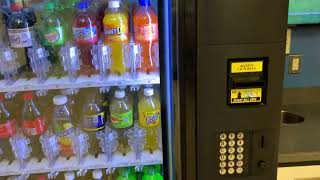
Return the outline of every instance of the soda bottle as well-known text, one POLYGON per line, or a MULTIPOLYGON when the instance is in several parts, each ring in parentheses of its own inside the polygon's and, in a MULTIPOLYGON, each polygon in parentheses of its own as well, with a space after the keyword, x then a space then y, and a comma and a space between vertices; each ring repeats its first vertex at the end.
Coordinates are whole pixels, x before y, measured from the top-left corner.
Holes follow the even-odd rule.
POLYGON ((114 74, 122 75, 128 71, 125 61, 124 56, 124 50, 125 46, 129 41, 129 21, 127 12, 121 8, 120 4, 121 4, 120 0, 110 0, 108 3, 108 7, 106 11, 105 15, 103 19, 104 35, 104 43, 108 45, 111 49, 111 65, 110 72, 114 74))
POLYGON ((129 151, 130 147, 128 143, 128 141, 127 130, 131 128, 133 125, 133 113, 132 104, 127 101, 126 99, 126 95, 124 90, 116 90, 115 92, 115 96, 110 105, 110 109, 111 123, 112 128, 116 129, 118 133, 118 145, 117 150, 123 154, 124 156, 129 151))
POLYGON ((146 140, 145 149, 150 151, 150 153, 153 153, 157 148, 158 150, 159 146, 157 140, 157 129, 161 124, 161 110, 160 112, 161 105, 159 99, 158 100, 154 94, 154 89, 152 88, 144 88, 144 96, 143 98, 139 100, 138 106, 139 116, 139 125, 146 130, 146 140))
POLYGON ((143 169, 143 173, 142 180, 163 180, 163 176, 161 174, 161 166, 159 165, 151 165, 147 166, 144 166, 143 169))
POLYGON ((41 144, 39 140, 39 137, 45 132, 47 128, 47 124, 45 118, 45 116, 41 113, 36 105, 33 100, 34 96, 35 95, 31 92, 24 92, 23 94, 24 104, 22 116, 22 128, 23 132, 30 140, 30 144, 32 148, 31 157, 36 157, 40 160, 45 156, 41 150, 41 144))
POLYGON ((119 180, 137 180, 136 174, 134 168, 132 167, 120 167, 122 168, 117 168, 116 173, 116 178, 114 179, 119 180))
POLYGON ((17 53, 19 58, 19 63, 21 66, 20 71, 27 70, 31 70, 30 61, 27 55, 27 49, 28 47, 32 47, 33 43, 34 34, 33 29, 33 24, 34 22, 30 20, 28 14, 22 11, 23 7, 22 3, 15 0, 11 5, 11 10, 12 12, 10 16, 8 17, 7 22, 7 28, 10 44, 12 48, 16 48, 17 53))
POLYGON ((64 45, 65 41, 65 37, 64 26, 63 21, 60 15, 55 12, 56 7, 54 3, 53 2, 49 2, 45 4, 45 10, 43 14, 43 20, 40 27, 41 41, 43 45, 49 52, 49 59, 54 67, 55 68, 54 72, 58 75, 62 75, 63 71, 61 64, 59 60, 60 54, 59 56, 60 47, 64 45))
POLYGON ((100 147, 99 146, 99 141, 97 138, 96 134, 98 131, 102 131, 105 127, 105 113, 100 105, 100 103, 96 101, 96 94, 101 94, 97 92, 98 93, 92 93, 87 95, 86 102, 83 104, 81 116, 81 124, 82 128, 89 136, 90 147, 89 148, 89 153, 93 155, 98 155, 101 151, 100 147))
POLYGON ((17 129, 17 124, 16 120, 13 115, 9 112, 7 108, 3 102, 4 100, 4 96, 1 92, 0 97, 0 146, 2 150, 3 156, 4 157, 9 161, 13 161, 15 159, 13 154, 11 150, 11 146, 9 140, 9 138, 13 136, 16 133, 17 129))
POLYGON ((66 96, 64 95, 58 95, 53 98, 53 101, 55 105, 54 110, 53 121, 53 125, 54 131, 58 138, 60 149, 60 154, 61 156, 70 157, 74 154, 72 146, 72 138, 74 134, 74 126, 72 123, 71 119, 70 112, 67 107, 68 100, 66 96))
MULTIPOLYGON (((53 0, 53 1, 56 5, 58 13, 62 16, 62 18, 64 21, 64 27, 70 27, 71 24, 72 26, 75 17, 76 11, 74 7, 76 3, 79 0, 53 0)), ((65 40, 66 42, 72 40, 73 34, 72 28, 65 28, 65 40)))
POLYGON ((134 36, 136 43, 140 44, 141 48, 141 67, 140 71, 148 73, 158 71, 158 43, 159 39, 158 34, 158 18, 156 13, 151 6, 150 0, 139 0, 140 7, 136 11, 133 18, 134 36))
POLYGON ((80 56, 82 60, 81 71, 84 74, 89 74, 94 73, 94 67, 92 63, 92 59, 91 50, 92 46, 96 44, 98 42, 99 38, 100 31, 98 23, 99 23, 96 19, 94 15, 91 14, 88 10, 89 5, 87 1, 82 1, 77 4, 78 13, 77 14, 74 21, 73 26, 73 30, 74 40, 78 47, 79 47, 81 54, 80 56))

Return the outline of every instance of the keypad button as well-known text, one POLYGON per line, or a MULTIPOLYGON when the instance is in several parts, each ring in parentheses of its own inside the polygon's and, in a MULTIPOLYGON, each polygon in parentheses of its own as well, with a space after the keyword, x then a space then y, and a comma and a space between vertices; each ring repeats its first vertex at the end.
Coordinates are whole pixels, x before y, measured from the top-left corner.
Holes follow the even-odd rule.
POLYGON ((235 148, 234 147, 230 147, 228 150, 229 153, 231 154, 235 153, 235 148))
POLYGON ((235 169, 233 168, 229 168, 228 170, 228 174, 232 175, 233 174, 235 173, 235 169))
POLYGON ((244 152, 244 148, 242 147, 238 147, 237 150, 238 153, 243 153, 244 152))
POLYGON ((229 156, 228 154, 228 158, 231 162, 232 161, 235 159, 235 155, 234 154, 230 154, 229 156))
POLYGON ((227 164, 226 162, 220 162, 219 164, 220 168, 225 168, 227 164))
POLYGON ((221 134, 220 135, 220 140, 224 140, 223 141, 227 139, 227 134, 223 133, 221 134))
POLYGON ((244 161, 237 161, 237 165, 238 167, 242 167, 244 163, 242 162, 244 161))
POLYGON ((237 154, 237 159, 239 160, 243 160, 244 156, 243 154, 237 154))
POLYGON ((230 133, 229 136, 230 141, 231 140, 235 139, 235 135, 236 137, 235 133, 230 133))
POLYGON ((225 141, 221 141, 220 143, 220 147, 226 147, 227 146, 227 142, 225 141))
POLYGON ((228 164, 229 167, 234 167, 235 166, 235 162, 233 161, 229 161, 228 164))
POLYGON ((241 132, 237 134, 237 138, 240 139, 244 139, 244 134, 245 133, 241 132))
POLYGON ((225 175, 227 172, 225 168, 221 168, 219 171, 220 175, 225 175))
POLYGON ((235 146, 236 142, 234 140, 230 140, 228 143, 229 146, 231 147, 235 146))
POLYGON ((226 148, 221 148, 220 150, 220 154, 226 154, 227 150, 226 148))
POLYGON ((238 146, 243 146, 244 144, 244 140, 238 140, 237 143, 238 146))
POLYGON ((224 161, 228 158, 227 157, 226 155, 220 155, 220 158, 219 156, 220 161, 224 161))
POLYGON ((243 172, 243 168, 242 167, 238 167, 236 170, 237 174, 242 174, 243 172))

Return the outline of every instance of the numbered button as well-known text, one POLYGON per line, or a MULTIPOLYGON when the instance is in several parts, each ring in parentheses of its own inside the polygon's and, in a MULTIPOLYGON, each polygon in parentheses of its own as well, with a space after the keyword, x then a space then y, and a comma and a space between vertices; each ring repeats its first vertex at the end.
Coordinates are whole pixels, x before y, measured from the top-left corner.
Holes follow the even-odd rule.
POLYGON ((220 162, 219 164, 220 168, 225 168, 227 164, 226 162, 220 162))
POLYGON ((238 167, 236 170, 237 174, 242 174, 243 172, 243 168, 242 167, 238 167))
POLYGON ((235 133, 230 133, 229 136, 230 141, 231 140, 235 139, 235 135, 236 137, 235 133))
POLYGON ((225 141, 221 141, 220 143, 220 147, 226 147, 227 146, 227 142, 225 141))
POLYGON ((237 134, 237 138, 241 140, 242 139, 244 139, 244 134, 245 133, 241 132, 237 134))
POLYGON ((237 143, 238 146, 243 146, 244 144, 244 140, 238 140, 237 143))
POLYGON ((234 154, 230 154, 229 156, 228 154, 228 158, 231 162, 232 161, 235 159, 235 155, 234 154))
POLYGON ((229 153, 231 154, 235 153, 235 148, 234 147, 230 147, 228 150, 229 153))
POLYGON ((238 147, 237 150, 238 153, 243 153, 244 152, 244 148, 242 147, 238 147))
POLYGON ((226 148, 221 148, 220 150, 220 154, 226 154, 227 150, 226 148))
POLYGON ((236 142, 234 140, 230 140, 228 143, 229 146, 231 147, 235 146, 236 142))
POLYGON ((235 162, 233 161, 229 161, 228 164, 229 167, 234 167, 235 166, 235 162))
POLYGON ((225 168, 221 168, 219 171, 220 175, 225 175, 227 172, 225 168))
POLYGON ((235 169, 233 168, 229 168, 228 170, 228 174, 232 175, 233 174, 235 173, 235 169))
POLYGON ((226 155, 222 155, 219 157, 220 161, 224 161, 228 158, 227 157, 226 155))
POLYGON ((223 141, 227 139, 227 135, 225 133, 221 133, 223 134, 220 134, 220 140, 224 140, 223 141))
POLYGON ((239 160, 243 160, 244 156, 243 154, 237 154, 237 159, 239 160))
POLYGON ((238 167, 242 167, 244 163, 242 162, 244 161, 237 161, 237 165, 238 167))

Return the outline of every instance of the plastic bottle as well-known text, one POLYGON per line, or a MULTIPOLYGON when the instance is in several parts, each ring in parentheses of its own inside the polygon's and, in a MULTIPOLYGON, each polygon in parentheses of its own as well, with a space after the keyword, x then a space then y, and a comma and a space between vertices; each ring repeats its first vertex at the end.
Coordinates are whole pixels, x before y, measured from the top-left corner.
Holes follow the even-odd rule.
POLYGON ((92 174, 92 178, 95 180, 102 180, 103 176, 102 170, 100 169, 95 169, 97 170, 93 170, 92 174))
POLYGON ((94 15, 91 14, 88 10, 89 6, 87 1, 82 1, 77 4, 78 13, 77 14, 74 21, 73 26, 73 33, 75 42, 80 50, 81 52, 80 56, 81 56, 82 63, 81 68, 81 73, 84 74, 91 74, 95 72, 94 67, 92 63, 92 59, 91 50, 92 46, 96 44, 98 42, 99 38, 100 31, 98 23, 99 23, 96 19, 94 15))
POLYGON ((117 168, 116 172, 116 176, 115 180, 137 180, 136 174, 134 168, 132 167, 120 167, 122 168, 117 168))
POLYGON ((13 115, 9 112, 7 108, 3 102, 4 100, 4 95, 2 94, 0 94, 0 146, 2 150, 2 156, 9 161, 13 161, 15 159, 13 154, 11 150, 11 146, 9 140, 9 138, 16 134, 17 128, 17 124, 16 120, 13 115))
POLYGON ((162 175, 161 174, 161 166, 159 165, 150 165, 148 166, 144 166, 143 171, 143 173, 142 180, 162 180, 164 179, 162 175))
POLYGON ((99 141, 97 138, 96 133, 103 130, 105 127, 105 113, 100 105, 100 104, 96 99, 96 94, 98 94, 98 92, 94 93, 92 93, 87 95, 86 102, 83 104, 81 116, 81 124, 82 128, 89 136, 90 147, 89 148, 89 153, 93 155, 98 155, 101 151, 100 147, 99 146, 99 141))
POLYGON ((122 75, 128 71, 125 60, 125 54, 124 50, 129 41, 129 24, 128 13, 120 7, 121 1, 119 0, 110 0, 108 3, 108 7, 106 11, 105 15, 103 19, 104 35, 104 43, 108 45, 111 49, 111 65, 110 72, 114 74, 122 75))
POLYGON ((60 15, 56 13, 56 6, 53 2, 49 2, 45 4, 45 10, 43 14, 43 21, 41 24, 41 29, 40 27, 41 35, 41 41, 43 46, 48 50, 49 54, 49 59, 54 67, 54 71, 57 76, 62 75, 63 71, 61 64, 59 60, 59 55, 60 47, 64 45, 65 43, 65 30, 64 26, 63 21, 60 15))
POLYGON ((75 180, 75 176, 74 172, 70 171, 71 172, 65 172, 64 175, 65 180, 75 180))
POLYGON ((111 125, 118 133, 118 145, 117 150, 123 154, 124 155, 126 155, 130 148, 128 141, 127 130, 131 128, 133 125, 133 113, 132 104, 127 101, 126 99, 126 95, 124 90, 116 90, 115 92, 115 96, 111 103, 110 107, 111 125))
POLYGON ((144 91, 144 96, 143 98, 139 100, 138 106, 139 116, 139 125, 146 130, 146 140, 145 149, 150 151, 152 153, 159 148, 159 146, 157 140, 157 129, 161 124, 161 104, 159 100, 154 95, 154 89, 152 88, 145 88, 144 91))
POLYGON ((53 119, 53 125, 54 131, 58 138, 60 149, 60 155, 62 156, 69 157, 74 155, 74 153, 72 147, 72 138, 74 134, 74 126, 72 123, 71 119, 70 112, 67 107, 68 100, 66 96, 62 95, 58 95, 53 98, 53 101, 55 105, 53 119))
POLYGON ((151 6, 150 0, 139 0, 140 6, 136 11, 133 18, 134 34, 135 39, 136 43, 140 44, 142 50, 141 55, 142 53, 141 63, 141 67, 140 71, 148 73, 158 71, 159 62, 158 61, 158 43, 159 39, 158 34, 158 18, 156 13, 151 6))

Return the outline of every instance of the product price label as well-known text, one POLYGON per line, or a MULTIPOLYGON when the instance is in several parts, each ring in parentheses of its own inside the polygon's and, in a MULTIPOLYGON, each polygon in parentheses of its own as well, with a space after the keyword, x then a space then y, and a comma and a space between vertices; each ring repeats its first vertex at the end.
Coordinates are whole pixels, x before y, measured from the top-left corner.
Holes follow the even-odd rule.
POLYGON ((121 15, 117 16, 117 22, 113 21, 111 21, 111 19, 114 19, 114 16, 113 18, 111 14, 110 17, 105 17, 104 21, 103 22, 105 39, 105 43, 114 42, 127 42, 129 39, 129 27, 128 20, 126 15, 121 15))
POLYGON ((144 112, 143 111, 140 115, 139 122, 142 127, 156 127, 160 125, 161 119, 160 110, 156 110, 158 111, 144 112))
POLYGON ((64 31, 63 27, 53 27, 46 29, 44 33, 44 44, 47 45, 63 45, 65 40, 64 35, 64 31))
POLYGON ((133 114, 132 109, 131 111, 127 111, 129 112, 119 114, 111 113, 111 122, 113 127, 118 128, 127 128, 133 125, 133 114))
POLYGON ((0 138, 8 138, 13 136, 16 132, 16 120, 11 120, 6 123, 0 124, 0 138))
POLYGON ((32 28, 24 28, 20 29, 8 29, 8 33, 11 45, 11 47, 16 48, 20 48, 31 47, 32 45, 32 35, 33 33, 32 28))
POLYGON ((134 26, 134 30, 135 38, 137 41, 157 41, 158 39, 158 24, 154 23, 152 24, 141 26, 134 26))
POLYGON ((104 129, 105 125, 105 121, 104 112, 101 113, 93 116, 90 116, 82 115, 82 121, 83 129, 86 131, 98 131, 104 129))
POLYGON ((81 45, 82 44, 93 44, 97 42, 98 40, 97 27, 95 26, 92 26, 88 27, 84 27, 80 28, 76 27, 73 28, 73 32, 76 43, 81 45))
POLYGON ((35 120, 25 120, 22 124, 23 131, 25 135, 30 136, 41 135, 46 129, 45 122, 45 118, 43 117, 39 117, 35 120))

